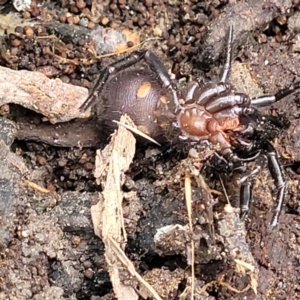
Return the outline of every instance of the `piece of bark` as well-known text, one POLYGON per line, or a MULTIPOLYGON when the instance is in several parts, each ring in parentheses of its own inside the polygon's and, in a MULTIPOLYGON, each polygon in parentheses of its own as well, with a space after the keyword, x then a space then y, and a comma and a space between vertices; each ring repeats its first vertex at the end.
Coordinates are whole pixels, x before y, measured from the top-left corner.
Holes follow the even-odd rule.
POLYGON ((220 214, 218 222, 218 229, 219 233, 223 240, 228 258, 232 259, 236 264, 236 270, 241 274, 245 273, 249 274, 249 286, 253 291, 256 296, 257 292, 258 282, 259 269, 257 264, 250 250, 249 244, 247 243, 246 236, 246 232, 244 223, 240 221, 239 209, 233 207, 229 204, 224 206, 224 211, 220 214))
POLYGON ((106 135, 103 133, 104 129, 99 125, 98 127, 96 120, 87 119, 78 119, 77 121, 55 124, 44 123, 37 125, 27 122, 18 122, 18 129, 15 135, 17 139, 21 140, 41 142, 49 144, 58 147, 97 147, 101 141, 105 139, 106 135))
MULTIPOLYGON (((124 229, 124 225, 122 209, 122 195, 121 186, 124 180, 124 173, 129 167, 132 161, 135 151, 135 140, 131 132, 120 126, 118 131, 113 134, 111 142, 101 151, 97 150, 95 176, 97 181, 103 181, 104 189, 102 193, 104 200, 96 205, 92 206, 92 218, 95 234, 103 239, 105 246, 105 255, 108 265, 110 266, 109 271, 114 290, 118 299, 126 299, 122 297, 124 285, 121 282, 120 278, 121 264, 116 259, 116 255, 112 248, 111 239, 115 240, 119 244, 125 245, 127 238, 124 229)), ((120 120, 126 120, 123 116, 120 120)), ((132 293, 134 291, 130 289, 132 293)))
MULTIPOLYGON (((157 293, 137 272, 133 264, 125 254, 124 249, 126 245, 127 239, 124 222, 122 205, 123 195, 121 187, 124 182, 125 178, 124 174, 128 169, 133 159, 135 152, 135 139, 132 133, 122 126, 120 124, 118 129, 112 136, 111 142, 102 151, 97 150, 95 176, 98 184, 102 183, 104 188, 102 193, 103 199, 101 198, 98 204, 92 206, 91 212, 94 229, 95 234, 101 238, 105 246, 105 256, 108 267, 108 270, 115 294, 117 299, 134 300, 139 298, 134 288, 138 282, 146 288, 154 299, 161 299, 157 293), (132 279, 130 283, 128 281, 124 284, 122 278, 126 277, 125 272, 130 279, 129 273, 132 279)), ((128 123, 132 126, 135 126, 127 116, 121 116, 121 123, 128 123)))
POLYGON ((85 118, 89 116, 89 109, 85 112, 81 112, 79 108, 88 96, 88 89, 64 83, 59 79, 50 79, 41 73, 23 70, 17 71, 2 67, 0 67, 1 76, 0 85, 0 106, 9 103, 17 104, 41 114, 48 118, 51 123, 66 122, 75 118, 85 118))

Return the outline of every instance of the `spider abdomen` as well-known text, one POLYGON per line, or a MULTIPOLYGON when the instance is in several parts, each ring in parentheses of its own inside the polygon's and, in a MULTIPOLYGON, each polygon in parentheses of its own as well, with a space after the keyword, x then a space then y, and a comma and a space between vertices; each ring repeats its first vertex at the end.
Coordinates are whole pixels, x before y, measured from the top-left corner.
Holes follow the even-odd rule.
POLYGON ((105 117, 110 120, 112 119, 119 120, 121 115, 125 113, 129 115, 140 130, 154 138, 163 134, 162 129, 154 120, 156 119, 157 111, 161 104, 166 104, 163 102, 168 102, 168 96, 165 90, 157 81, 151 72, 147 70, 142 69, 138 70, 129 70, 118 74, 106 83, 101 96, 105 102, 106 108, 105 117))

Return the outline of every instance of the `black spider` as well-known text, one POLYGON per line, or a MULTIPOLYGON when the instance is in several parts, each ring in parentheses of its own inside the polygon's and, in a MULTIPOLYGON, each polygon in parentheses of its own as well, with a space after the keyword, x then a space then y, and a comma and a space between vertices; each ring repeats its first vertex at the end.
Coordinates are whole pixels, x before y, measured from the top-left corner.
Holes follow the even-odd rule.
MULTIPOLYGON (((277 203, 271 225, 276 226, 282 208, 286 186, 283 174, 276 151, 270 142, 271 138, 262 136, 258 139, 258 128, 264 119, 258 109, 272 104, 299 89, 299 83, 295 84, 287 89, 281 90, 274 95, 265 95, 251 100, 248 95, 236 92, 228 82, 231 65, 233 30, 231 26, 228 37, 226 61, 219 82, 201 85, 197 82, 190 82, 184 92, 180 89, 171 80, 164 65, 154 53, 149 50, 145 51, 136 51, 127 57, 109 65, 102 70, 92 91, 80 110, 85 110, 100 98, 104 99, 108 105, 108 115, 110 119, 119 119, 121 114, 127 113, 141 130, 154 138, 166 132, 167 127, 173 124, 180 132, 180 139, 197 142, 208 141, 217 149, 216 155, 227 164, 231 170, 242 168, 245 162, 259 158, 263 165, 267 163, 277 189, 277 203), (136 67, 130 68, 144 59, 147 68, 136 67)), ((242 220, 247 216, 252 199, 251 192, 251 186, 249 182, 262 166, 260 165, 240 180, 241 188, 241 214, 242 220)))

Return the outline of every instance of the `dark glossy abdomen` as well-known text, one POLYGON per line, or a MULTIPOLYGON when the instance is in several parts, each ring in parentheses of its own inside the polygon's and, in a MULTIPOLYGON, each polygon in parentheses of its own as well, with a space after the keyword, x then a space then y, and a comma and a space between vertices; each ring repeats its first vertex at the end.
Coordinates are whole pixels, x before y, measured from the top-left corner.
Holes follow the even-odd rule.
POLYGON ((105 85, 101 96, 103 99, 106 106, 105 119, 109 122, 112 120, 119 120, 121 115, 122 114, 127 113, 138 127, 141 130, 154 138, 162 134, 162 130, 160 126, 155 123, 157 115, 157 109, 160 101, 166 98, 166 94, 163 88, 156 80, 150 71, 141 69, 142 70, 131 70, 125 71, 111 78, 105 85))

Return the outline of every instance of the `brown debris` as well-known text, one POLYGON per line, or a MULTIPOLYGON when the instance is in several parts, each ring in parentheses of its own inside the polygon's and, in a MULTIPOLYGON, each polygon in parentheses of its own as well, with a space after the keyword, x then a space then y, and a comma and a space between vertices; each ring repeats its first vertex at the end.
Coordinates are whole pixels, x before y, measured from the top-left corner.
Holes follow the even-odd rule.
POLYGON ((39 124, 35 125, 28 119, 23 118, 23 122, 18 122, 18 129, 16 133, 16 137, 20 140, 41 142, 60 147, 96 147, 99 145, 99 141, 105 137, 104 132, 105 130, 98 125, 96 120, 77 119, 73 122, 70 122, 54 124, 53 125, 46 122, 39 124))
POLYGON ((84 88, 63 83, 60 79, 49 79, 41 73, 22 70, 16 71, 6 68, 0 67, 1 76, 0 87, 0 106, 10 103, 14 103, 22 106, 39 113, 47 117, 51 123, 66 122, 75 118, 87 118, 88 112, 83 113, 78 109, 88 96, 88 90, 84 88))
POLYGON ((20 25, 27 26, 25 25, 32 26, 36 23, 34 22, 30 22, 20 18, 20 15, 17 13, 12 13, 12 12, 6 15, 2 14, 0 16, 0 35, 4 35, 3 34, 5 30, 9 35, 9 33, 14 32, 15 27, 20 25))
MULTIPOLYGON (((180 283, 185 277, 185 271, 181 269, 176 269, 175 271, 171 271, 166 269, 154 269, 149 271, 145 274, 144 279, 156 289, 163 299, 173 299, 177 297, 178 291, 178 287, 180 283)), ((140 293, 143 298, 146 299, 150 297, 149 292, 144 289, 146 288, 141 288, 140 293)))
POLYGON ((101 26, 91 32, 90 36, 92 40, 92 45, 94 50, 93 52, 91 48, 89 51, 95 54, 95 53, 99 54, 99 57, 103 57, 101 54, 105 56, 109 56, 111 55, 118 54, 126 52, 130 52, 132 49, 136 49, 140 44, 140 37, 137 31, 133 31, 128 29, 119 30, 115 30, 111 28, 105 28, 101 26))
MULTIPOLYGON (((122 237, 121 228, 124 228, 123 223, 119 220, 123 218, 121 202, 122 204, 122 195, 120 188, 124 181, 124 177, 123 173, 128 169, 130 164, 132 161, 135 151, 135 140, 132 134, 124 128, 120 127, 118 131, 112 137, 110 144, 102 151, 98 150, 96 158, 95 175, 98 184, 105 179, 103 184, 104 188, 103 194, 104 198, 103 221, 105 225, 102 229, 102 233, 94 223, 95 230, 95 234, 102 238, 109 233, 112 237, 119 241, 122 237), (110 204, 105 208, 106 201, 110 204), (119 212, 117 216, 115 214, 117 210, 119 212), (117 226, 122 225, 121 227, 117 226)), ((126 117, 120 118, 126 123, 126 117)), ((123 234, 127 234, 124 231, 123 234)))
POLYGON ((25 183, 31 188, 39 192, 47 194, 50 193, 50 190, 47 189, 33 182, 28 180, 24 180, 24 184, 25 183))
MULTIPOLYGON (((127 239, 127 235, 125 230, 122 205, 123 196, 121 190, 121 186, 124 182, 124 174, 128 169, 132 161, 135 151, 135 139, 131 133, 121 125, 113 135, 110 143, 103 151, 97 150, 95 177, 98 182, 103 181, 104 189, 102 193, 104 201, 93 206, 91 210, 95 234, 100 237, 105 245, 105 256, 107 263, 110 276, 117 299, 139 299, 132 285, 124 285, 121 279, 124 268, 141 283, 146 287, 155 299, 160 299, 157 293, 142 278, 135 270, 134 266, 124 253, 124 249, 127 239)), ((127 117, 121 116, 121 123, 133 123, 127 117)))
POLYGON ((227 204, 224 209, 223 213, 219 216, 218 227, 219 232, 220 236, 224 239, 223 242, 225 246, 225 250, 229 258, 231 258, 236 264, 235 268, 237 273, 241 276, 245 274, 249 274, 250 280, 247 285, 251 286, 251 287, 255 294, 257 294, 258 280, 258 275, 259 273, 257 264, 252 255, 250 251, 250 248, 246 240, 246 233, 244 223, 240 221, 239 213, 239 209, 233 207, 229 204, 227 204))

